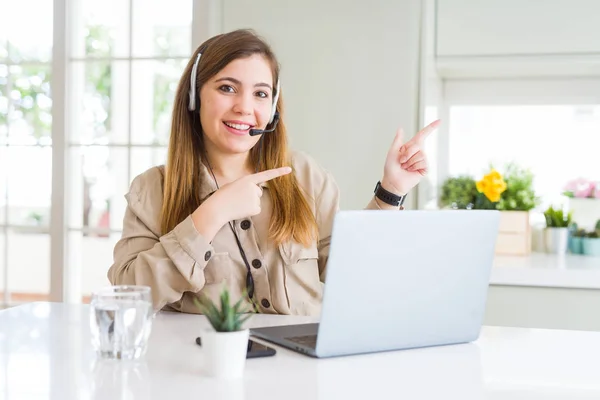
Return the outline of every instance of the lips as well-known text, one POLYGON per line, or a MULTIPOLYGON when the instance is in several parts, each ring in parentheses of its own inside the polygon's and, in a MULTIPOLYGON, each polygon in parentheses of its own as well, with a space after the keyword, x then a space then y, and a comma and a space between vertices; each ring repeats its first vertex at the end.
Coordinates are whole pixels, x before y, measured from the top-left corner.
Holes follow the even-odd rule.
POLYGON ((225 125, 236 130, 242 131, 246 131, 250 129, 254 125, 246 124, 247 123, 228 121, 224 121, 225 125))

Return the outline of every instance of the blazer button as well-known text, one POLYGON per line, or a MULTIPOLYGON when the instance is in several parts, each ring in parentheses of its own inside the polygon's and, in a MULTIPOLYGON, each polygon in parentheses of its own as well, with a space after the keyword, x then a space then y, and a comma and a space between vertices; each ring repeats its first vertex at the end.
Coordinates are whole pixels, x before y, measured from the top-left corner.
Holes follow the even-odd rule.
POLYGON ((261 301, 262 306, 265 308, 269 308, 270 306, 270 302, 266 299, 263 298, 261 301))
POLYGON ((260 260, 256 259, 255 258, 252 262, 252 266, 257 269, 261 268, 262 264, 260 260))
POLYGON ((243 230, 248 230, 250 228, 251 224, 249 220, 245 220, 241 222, 241 225, 240 225, 243 230))
POLYGON ((211 256, 211 251, 207 251, 205 254, 205 261, 209 261, 209 260, 211 256))

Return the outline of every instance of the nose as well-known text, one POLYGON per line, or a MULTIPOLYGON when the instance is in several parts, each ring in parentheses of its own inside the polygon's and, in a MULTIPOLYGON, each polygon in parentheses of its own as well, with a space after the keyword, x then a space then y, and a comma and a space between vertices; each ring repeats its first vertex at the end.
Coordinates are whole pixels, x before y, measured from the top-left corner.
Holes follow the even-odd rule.
POLYGON ((243 93, 236 97, 236 101, 234 104, 233 111, 239 114, 244 115, 251 115, 253 107, 252 98, 252 94, 247 94, 243 93))

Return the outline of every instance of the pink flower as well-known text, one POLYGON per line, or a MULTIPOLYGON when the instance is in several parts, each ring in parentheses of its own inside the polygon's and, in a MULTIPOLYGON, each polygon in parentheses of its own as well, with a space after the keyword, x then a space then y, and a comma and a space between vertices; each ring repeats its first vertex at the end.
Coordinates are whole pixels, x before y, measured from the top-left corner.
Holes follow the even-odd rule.
POLYGON ((595 198, 600 199, 600 182, 596 182, 595 186, 594 195, 595 198))
POLYGON ((587 187, 576 190, 574 194, 576 198, 586 198, 591 197, 593 189, 594 188, 590 185, 587 186, 587 187))
POLYGON ((598 195, 597 191, 593 182, 587 180, 583 178, 579 178, 570 181, 564 186, 564 191, 568 193, 572 193, 573 196, 577 198, 583 198, 592 197, 596 189, 596 196, 598 195))

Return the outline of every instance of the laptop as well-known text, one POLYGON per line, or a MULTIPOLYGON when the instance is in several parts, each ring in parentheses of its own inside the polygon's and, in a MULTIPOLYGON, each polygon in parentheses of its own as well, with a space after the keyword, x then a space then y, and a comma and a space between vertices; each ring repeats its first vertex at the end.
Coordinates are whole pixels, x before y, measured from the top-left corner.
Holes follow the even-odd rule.
POLYGON ((380 210, 338 211, 334 220, 319 323, 255 328, 250 331, 253 336, 311 356, 321 358, 464 343, 478 339, 484 315, 489 279, 493 262, 500 215, 497 210, 384 211, 380 210))

